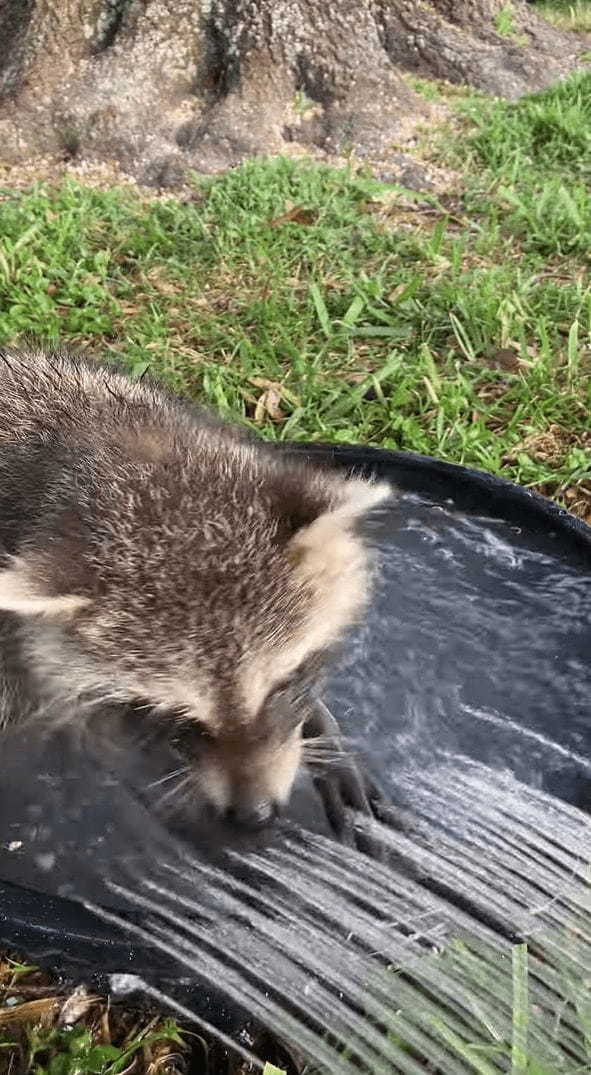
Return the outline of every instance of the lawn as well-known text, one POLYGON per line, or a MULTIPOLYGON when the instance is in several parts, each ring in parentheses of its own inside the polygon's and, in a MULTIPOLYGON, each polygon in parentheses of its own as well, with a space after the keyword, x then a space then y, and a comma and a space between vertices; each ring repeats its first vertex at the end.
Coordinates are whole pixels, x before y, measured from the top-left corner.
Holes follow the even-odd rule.
POLYGON ((0 191, 0 342, 16 341, 25 333, 88 347, 98 355, 121 359, 136 377, 148 370, 180 391, 258 429, 272 439, 356 441, 425 453, 500 474, 551 495, 591 521, 590 446, 591 295, 588 268, 591 233, 591 75, 584 74, 541 96, 511 105, 455 94, 449 98, 450 127, 426 138, 422 154, 456 169, 452 188, 438 196, 382 185, 352 168, 341 170, 288 160, 254 161, 213 181, 196 178, 190 197, 150 200, 128 189, 100 191, 67 182, 60 187, 0 191))
MULTIPOLYGON (((420 452, 497 473, 554 497, 591 523, 591 293, 589 273, 591 242, 591 75, 582 74, 549 92, 511 105, 415 80, 416 87, 447 106, 450 122, 425 136, 417 154, 455 175, 448 189, 435 194, 380 184, 353 166, 343 170, 283 159, 252 162, 215 180, 195 177, 192 192, 182 198, 152 198, 130 188, 99 190, 70 182, 24 190, 0 189, 0 342, 17 343, 26 333, 47 342, 62 341, 123 362, 135 377, 148 371, 175 389, 257 429, 269 439, 355 441, 420 452)), ((0 1069, 12 1071, 28 1048, 39 1072, 121 1071, 141 1054, 149 1068, 161 1047, 182 1067, 183 1047, 168 1023, 143 1028, 110 1022, 99 1002, 93 1002, 85 1030, 49 1029, 42 1038, 18 1035, 17 1051, 1 1046, 0 1069)), ((53 996, 31 969, 0 965, 0 996, 30 1001, 53 996)), ((582 18, 583 5, 552 4, 553 17, 582 18)), ((12 1041, 4 1020, 3 1041, 12 1041)))
POLYGON ((541 14, 551 22, 563 29, 568 29, 581 32, 591 32, 591 6, 588 0, 540 0, 536 5, 536 11, 541 14))

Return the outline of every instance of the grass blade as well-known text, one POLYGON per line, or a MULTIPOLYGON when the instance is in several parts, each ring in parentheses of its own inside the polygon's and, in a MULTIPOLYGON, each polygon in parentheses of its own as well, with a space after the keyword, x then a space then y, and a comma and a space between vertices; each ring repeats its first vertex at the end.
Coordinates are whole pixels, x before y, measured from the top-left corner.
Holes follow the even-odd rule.
POLYGON ((520 1075, 528 1069, 527 1043, 528 1039, 528 953, 526 944, 513 946, 512 954, 513 988, 513 1029, 511 1059, 511 1068, 513 1075, 520 1075))
POLYGON ((332 327, 328 311, 318 285, 314 281, 310 285, 310 292, 322 330, 327 339, 333 335, 332 327))

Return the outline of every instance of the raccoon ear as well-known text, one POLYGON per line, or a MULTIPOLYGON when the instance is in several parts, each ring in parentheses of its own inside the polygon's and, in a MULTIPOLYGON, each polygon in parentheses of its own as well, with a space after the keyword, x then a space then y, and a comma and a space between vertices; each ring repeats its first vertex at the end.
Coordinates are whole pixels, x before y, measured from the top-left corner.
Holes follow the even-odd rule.
POLYGON ((306 468, 301 466, 282 469, 276 476, 273 491, 273 508, 279 524, 277 538, 278 544, 286 546, 298 535, 322 517, 337 513, 342 525, 349 530, 355 521, 366 514, 376 505, 391 495, 392 489, 389 485, 356 478, 345 478, 333 472, 306 468))
POLYGON ((35 615, 56 619, 71 619, 80 609, 90 603, 89 599, 82 596, 69 593, 51 593, 47 584, 42 578, 38 577, 26 559, 15 557, 8 568, 0 571, 0 609, 17 613, 23 616, 35 615))
POLYGON ((384 482, 375 482, 367 481, 357 478, 351 478, 341 483, 340 496, 330 514, 337 514, 345 526, 352 526, 355 521, 366 515, 376 506, 392 496, 393 490, 391 486, 384 482))
POLYGON ((341 482, 331 505, 311 522, 297 531, 289 543, 288 554, 301 577, 314 584, 321 590, 330 589, 349 578, 351 582, 362 586, 366 559, 362 544, 353 534, 354 524, 391 495, 392 488, 384 483, 371 483, 356 479, 341 482))

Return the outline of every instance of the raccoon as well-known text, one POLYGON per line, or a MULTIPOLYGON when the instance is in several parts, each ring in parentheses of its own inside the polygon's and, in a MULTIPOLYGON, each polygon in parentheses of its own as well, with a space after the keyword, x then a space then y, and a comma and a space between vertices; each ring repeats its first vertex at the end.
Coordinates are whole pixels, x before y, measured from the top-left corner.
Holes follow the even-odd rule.
POLYGON ((193 752, 196 784, 214 815, 244 828, 268 826, 287 803, 301 758, 306 702, 343 632, 363 611, 369 584, 368 555, 357 532, 357 522, 391 493, 388 486, 334 474, 286 459, 246 433, 167 394, 156 385, 131 380, 110 369, 62 353, 0 351, 0 587, 1 700, 3 724, 34 714, 101 715, 112 705, 130 706, 139 723, 148 711, 163 718, 193 752))

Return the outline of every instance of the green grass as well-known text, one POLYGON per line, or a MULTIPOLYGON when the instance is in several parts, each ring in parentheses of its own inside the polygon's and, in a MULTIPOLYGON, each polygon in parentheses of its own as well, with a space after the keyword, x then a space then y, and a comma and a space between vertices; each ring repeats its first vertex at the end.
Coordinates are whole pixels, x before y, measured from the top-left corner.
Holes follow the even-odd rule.
POLYGON ((535 11, 557 26, 562 29, 583 32, 591 32, 591 0, 541 0, 535 6, 535 11))
POLYGON ((108 1005, 97 996, 67 996, 67 992, 51 981, 36 967, 20 963, 5 956, 0 956, 0 1072, 4 1075, 16 1075, 20 1072, 35 1075, 121 1075, 125 1072, 167 1071, 171 1074, 182 1069, 183 1058, 188 1052, 188 1041, 195 1036, 182 1034, 172 1020, 130 1013, 108 1005), (59 1025, 68 1008, 70 1025, 59 1025))
MULTIPOLYGON (((247 1070, 240 1056, 229 1057, 224 1046, 202 1037, 194 1028, 180 1029, 174 1020, 144 1011, 136 1011, 107 1001, 99 995, 72 990, 49 978, 39 967, 24 964, 0 952, 0 1075, 152 1075, 185 1075, 193 1072, 205 1075, 241 1075, 247 1070)), ((282 1067, 267 1063, 260 1075, 289 1075, 282 1067)), ((268 1035, 266 1047, 276 1060, 285 1054, 268 1044, 268 1035)))
POLYGON ((114 1045, 110 1043, 97 1044, 91 1030, 83 1025, 64 1028, 53 1028, 49 1030, 30 1029, 27 1036, 28 1051, 25 1060, 25 1070, 38 1075, 119 1075, 129 1069, 139 1053, 163 1042, 183 1044, 177 1029, 172 1022, 165 1022, 161 1028, 153 1032, 138 1031, 132 1039, 121 1045, 114 1045))
POLYGON ((197 182, 194 202, 147 201, 125 191, 100 192, 67 183, 62 188, 3 193, 0 209, 0 340, 13 342, 25 333, 90 346, 97 352, 122 359, 136 376, 148 369, 182 392, 260 428, 265 437, 362 442, 422 452, 485 469, 560 496, 587 480, 591 307, 588 266, 591 243, 591 76, 582 75, 547 93, 515 105, 459 98, 464 131, 447 152, 468 160, 461 190, 444 203, 380 185, 359 174, 281 160, 252 162, 218 180, 197 182), (553 446, 541 443, 551 429, 553 446))
POLYGON ((180 391, 258 427, 266 437, 365 442, 426 453, 486 469, 559 494, 583 478, 579 439, 588 427, 591 302, 587 270, 591 220, 591 200, 584 180, 591 165, 591 143, 586 126, 591 101, 588 75, 538 101, 512 106, 471 101, 460 151, 472 154, 463 194, 446 207, 349 172, 282 160, 251 162, 217 180, 196 183, 195 202, 147 201, 125 191, 98 192, 66 182, 62 188, 2 193, 0 212, 0 341, 14 341, 26 333, 92 347, 98 353, 122 359, 136 376, 148 369, 180 391), (551 460, 537 459, 534 440, 553 426, 562 430, 551 460))
POLYGON ((496 14, 494 18, 494 26, 497 32, 502 36, 513 40, 515 44, 523 45, 527 43, 527 37, 519 32, 515 22, 515 12, 512 4, 508 3, 501 8, 496 14))
MULTIPOLYGON (((590 1008, 584 975, 586 952, 569 938, 553 942, 547 976, 542 973, 547 963, 524 943, 513 946, 509 961, 506 953, 480 941, 451 940, 436 958, 457 979, 460 1008, 455 1011, 445 997, 427 993, 422 1008, 420 967, 413 1000, 405 990, 398 996, 395 979, 391 987, 400 1004, 385 1031, 397 1052, 398 1072, 416 1072, 428 1057, 433 1071, 460 1072, 488 1075, 509 1070, 515 1075, 583 1075, 591 1070, 590 1008), (558 949, 563 953, 554 964, 558 949)), ((199 1072, 205 1075, 238 1075, 246 1070, 242 1061, 217 1051, 195 1032, 179 1031, 174 1021, 109 1007, 98 996, 83 997, 77 1016, 69 999, 73 1025, 59 1026, 65 998, 60 986, 52 986, 36 969, 4 959, 0 963, 0 1072, 4 1075, 111 1075, 199 1072), (27 988, 39 999, 28 1000, 27 988), (27 1010, 36 1007, 37 1017, 27 1010), (6 1005, 9 996, 16 1004, 6 1005)), ((266 1063, 261 1075, 305 1075, 288 1048, 285 1064, 266 1063)), ((332 1071, 339 1072, 339 1059, 350 1060, 350 1055, 336 1046, 332 1071)), ((327 1075, 327 1068, 305 1067, 309 1075, 327 1075)), ((386 1075, 383 1067, 371 1068, 372 1075, 386 1075)))
POLYGON ((526 193, 530 192, 532 183, 543 183, 549 179, 560 180, 569 193, 580 179, 589 177, 591 170, 591 75, 583 72, 543 93, 527 96, 515 104, 476 101, 464 106, 479 133, 468 141, 476 150, 480 164, 523 187, 526 193))

